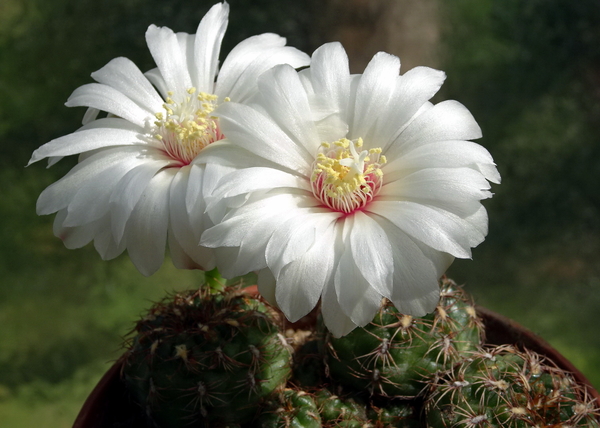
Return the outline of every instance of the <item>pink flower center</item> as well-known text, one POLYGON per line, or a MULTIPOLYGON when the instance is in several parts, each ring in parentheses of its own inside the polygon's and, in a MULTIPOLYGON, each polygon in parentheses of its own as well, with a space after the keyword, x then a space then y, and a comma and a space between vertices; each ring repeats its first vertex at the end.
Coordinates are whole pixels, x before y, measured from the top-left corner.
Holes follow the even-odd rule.
POLYGON ((164 111, 155 114, 156 119, 154 133, 154 137, 162 142, 164 150, 169 156, 185 165, 189 164, 205 147, 214 142, 225 138, 220 130, 217 118, 210 114, 216 107, 217 96, 201 92, 196 94, 196 88, 190 88, 183 100, 175 101, 171 98, 174 94, 169 91, 169 96, 163 105, 164 111))
POLYGON ((362 138, 352 141, 344 138, 332 143, 322 143, 313 166, 311 181, 312 190, 315 197, 332 210, 349 214, 366 206, 378 193, 383 183, 383 173, 380 167, 386 162, 385 156, 381 155, 381 148, 375 148, 357 152, 363 145, 362 138))

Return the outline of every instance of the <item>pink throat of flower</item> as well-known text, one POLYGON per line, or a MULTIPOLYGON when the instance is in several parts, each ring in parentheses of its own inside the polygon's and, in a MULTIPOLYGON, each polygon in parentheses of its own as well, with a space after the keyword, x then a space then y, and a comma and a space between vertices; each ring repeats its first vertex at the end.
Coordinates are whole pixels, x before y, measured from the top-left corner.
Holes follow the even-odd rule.
POLYGON ((383 174, 380 167, 387 161, 381 154, 381 149, 364 150, 359 153, 356 149, 360 149, 363 143, 361 139, 353 141, 344 138, 332 143, 323 143, 313 166, 313 171, 311 179, 311 185, 314 196, 331 210, 348 214, 362 209, 372 201, 381 189, 383 182, 383 174))

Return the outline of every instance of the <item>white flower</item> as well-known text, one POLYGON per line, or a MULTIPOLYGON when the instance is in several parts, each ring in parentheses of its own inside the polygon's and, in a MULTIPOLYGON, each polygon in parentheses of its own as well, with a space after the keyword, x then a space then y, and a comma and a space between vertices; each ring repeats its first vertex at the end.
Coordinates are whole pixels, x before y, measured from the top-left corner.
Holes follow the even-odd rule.
POLYGON ((438 279, 455 258, 470 258, 471 248, 482 242, 487 232, 487 213, 479 200, 491 197, 489 181, 501 181, 490 154, 481 146, 468 140, 481 137, 480 128, 466 108, 454 100, 432 105, 428 100, 437 92, 446 76, 443 72, 420 66, 399 76, 400 60, 386 53, 376 54, 362 75, 349 75, 347 55, 339 44, 327 44, 315 51, 310 68, 298 73, 289 66, 277 66, 259 78, 259 91, 250 104, 229 103, 220 107, 218 114, 226 138, 206 151, 213 163, 223 159, 234 160, 237 169, 221 179, 208 210, 220 223, 203 233, 201 243, 228 254, 233 262, 219 267, 225 275, 234 276, 258 269, 260 293, 277 304, 291 321, 296 321, 313 309, 321 298, 323 319, 334 335, 341 336, 371 321, 384 297, 390 299, 401 312, 421 316, 433 310, 439 298, 438 279))
POLYGON ((78 131, 47 143, 33 153, 30 164, 49 156, 51 165, 63 156, 80 154, 79 162, 66 176, 43 191, 37 203, 38 214, 57 213, 53 230, 69 248, 78 248, 92 241, 103 259, 114 258, 126 249, 136 267, 147 276, 154 272, 162 265, 167 239, 174 264, 178 267, 212 269, 215 264, 213 251, 198 245, 202 231, 212 225, 205 213, 204 193, 214 185, 213 176, 222 166, 203 164, 201 153, 204 147, 224 137, 212 110, 228 100, 244 101, 256 92, 256 80, 261 73, 277 64, 290 64, 293 68, 307 65, 310 57, 286 45, 285 38, 269 33, 247 38, 234 48, 224 62, 217 76, 219 50, 228 21, 229 5, 225 2, 214 5, 200 23, 196 34, 174 33, 171 29, 149 26, 146 35, 148 47, 158 67, 144 74, 127 58, 116 58, 91 76, 98 82, 78 87, 65 105, 88 107, 83 126, 78 131), (108 112, 107 117, 97 118, 99 111, 108 112))

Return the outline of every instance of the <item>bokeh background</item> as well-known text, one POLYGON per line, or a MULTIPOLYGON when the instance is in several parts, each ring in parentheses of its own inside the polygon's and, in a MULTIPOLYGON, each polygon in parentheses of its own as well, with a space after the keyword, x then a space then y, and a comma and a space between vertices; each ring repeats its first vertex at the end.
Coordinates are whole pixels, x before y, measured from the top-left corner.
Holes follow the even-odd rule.
MULTIPOLYGON (((475 296, 477 302, 512 318, 537 332, 562 352, 600 388, 600 337, 598 333, 600 302, 600 1, 590 0, 231 0, 231 17, 223 54, 244 38, 261 32, 276 32, 287 37, 289 43, 310 53, 323 42, 341 40, 350 54, 353 72, 361 72, 372 55, 381 49, 401 56, 404 71, 418 64, 444 69, 449 77, 437 99, 458 99, 473 112, 484 132, 481 142, 493 155, 504 180, 487 203, 490 216, 490 237, 473 252, 473 260, 455 262, 448 274, 475 296)), ((66 173, 75 161, 67 158, 49 170, 40 164, 24 168, 34 148, 78 128, 84 109, 68 109, 62 104, 76 87, 91 81, 90 74, 116 56, 128 56, 144 70, 154 67, 144 41, 145 28, 152 23, 191 33, 213 2, 202 0, 0 0, 0 426, 69 428, 87 395, 121 350, 120 344, 140 312, 169 291, 197 286, 203 278, 199 272, 176 271, 168 262, 152 278, 141 277, 126 256, 103 263, 92 248, 69 251, 52 234, 52 217, 36 217, 35 201, 42 189, 66 173)))

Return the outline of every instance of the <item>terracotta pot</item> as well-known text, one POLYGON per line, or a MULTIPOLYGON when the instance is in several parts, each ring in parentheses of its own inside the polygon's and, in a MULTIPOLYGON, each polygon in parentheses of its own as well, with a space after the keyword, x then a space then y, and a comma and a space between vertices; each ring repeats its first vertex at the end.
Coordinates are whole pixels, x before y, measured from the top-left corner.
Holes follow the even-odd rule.
MULTIPOLYGON (((131 401, 127 393, 124 383, 121 379, 120 373, 123 362, 120 358, 105 374, 88 397, 75 421, 73 428, 149 428, 140 407, 131 401)), ((567 359, 540 337, 513 321, 488 309, 478 306, 477 311, 484 321, 486 328, 486 343, 495 345, 510 344, 528 348, 545 356, 551 360, 559 367, 572 373, 575 379, 587 389, 589 396, 595 398, 600 402, 600 395, 582 373, 575 368, 567 359)))

